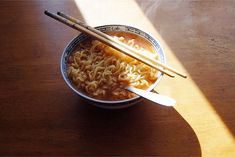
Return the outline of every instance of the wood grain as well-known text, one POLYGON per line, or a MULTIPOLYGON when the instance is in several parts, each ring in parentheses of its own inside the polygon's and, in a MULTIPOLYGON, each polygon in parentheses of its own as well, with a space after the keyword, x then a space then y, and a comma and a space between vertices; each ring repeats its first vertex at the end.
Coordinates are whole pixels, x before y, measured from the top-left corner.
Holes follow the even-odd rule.
POLYGON ((234 78, 234 41, 235 41, 233 20, 235 16, 234 5, 233 1, 220 2, 180 1, 174 3, 170 1, 161 1, 157 3, 153 1, 110 1, 100 0, 94 5, 93 1, 88 0, 84 1, 62 0, 55 1, 33 0, 23 0, 19 1, 0 1, 0 13, 3 18, 0 22, 0 40, 1 46, 0 69, 1 73, 0 86, 0 155, 31 155, 44 156, 48 155, 81 156, 103 156, 107 155, 132 156, 234 156, 235 144, 234 139, 235 129, 234 86, 235 82, 234 78), (189 78, 185 79, 177 78, 173 79, 164 77, 156 89, 161 93, 174 97, 178 102, 175 108, 162 107, 145 100, 133 107, 126 109, 114 111, 99 109, 90 105, 72 92, 66 85, 61 76, 59 67, 60 57, 65 45, 79 33, 47 17, 43 13, 45 9, 55 12, 62 11, 80 19, 93 26, 110 23, 131 24, 150 32, 160 40, 166 52, 168 63, 177 69, 184 71, 188 74, 189 78), (122 16, 124 11, 129 12, 122 16), (90 9, 86 9, 88 5, 90 9))

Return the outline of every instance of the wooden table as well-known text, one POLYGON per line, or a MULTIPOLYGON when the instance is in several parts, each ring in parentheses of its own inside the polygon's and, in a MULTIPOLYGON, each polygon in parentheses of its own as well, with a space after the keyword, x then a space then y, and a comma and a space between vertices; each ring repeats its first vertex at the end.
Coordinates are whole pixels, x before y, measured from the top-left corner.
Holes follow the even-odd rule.
POLYGON ((159 156, 178 156, 182 157, 191 156, 218 156, 235 157, 235 26, 234 22, 235 16, 235 1, 178 1, 170 0, 166 1, 122 0, 118 1, 66 0, 51 1, 41 0, 6 0, 0 2, 0 35, 1 50, 0 63, 1 70, 0 85, 0 155, 36 155, 40 156, 51 155, 77 156, 96 155, 142 156, 146 155, 159 156), (99 109, 88 104, 70 90, 66 85, 61 76, 59 67, 60 57, 63 49, 70 40, 79 33, 51 19, 43 14, 45 9, 55 12, 64 11, 94 26, 114 23, 131 25, 143 29, 159 39, 163 46, 167 57, 167 61, 169 65, 188 74, 188 79, 177 77, 173 79, 165 76, 156 89, 160 93, 168 95, 177 100, 177 105, 173 108, 158 106, 146 100, 130 108, 115 111, 99 109))

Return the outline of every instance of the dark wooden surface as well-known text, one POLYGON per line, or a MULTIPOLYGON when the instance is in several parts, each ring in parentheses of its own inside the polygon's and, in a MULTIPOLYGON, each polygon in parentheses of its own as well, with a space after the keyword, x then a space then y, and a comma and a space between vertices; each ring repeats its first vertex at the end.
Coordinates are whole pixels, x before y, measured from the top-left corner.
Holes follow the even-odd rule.
MULTIPOLYGON (((54 21, 43 14, 45 8, 54 11, 64 11, 85 21, 83 15, 73 0, 46 1, 40 0, 21 0, 19 1, 0 1, 0 14, 2 18, 0 22, 0 55, 0 69, 1 73, 0 82, 0 155, 37 155, 41 156, 48 155, 97 155, 101 156, 108 155, 135 156, 140 155, 169 156, 210 156, 217 151, 217 155, 234 155, 234 115, 234 70, 234 46, 230 45, 235 42, 234 33, 235 28, 231 18, 235 16, 235 10, 230 11, 233 16, 228 16, 227 24, 222 24, 225 30, 229 24, 227 37, 213 36, 210 40, 210 48, 206 48, 206 45, 200 43, 206 41, 204 34, 210 31, 201 26, 200 30, 205 33, 190 39, 196 42, 191 45, 187 44, 184 48, 184 55, 178 49, 182 48, 180 41, 173 43, 172 38, 177 39, 177 28, 180 29, 180 23, 173 28, 170 17, 160 19, 162 24, 155 24, 156 29, 161 28, 161 35, 165 38, 167 43, 176 50, 176 55, 183 63, 184 57, 188 58, 183 65, 191 77, 184 84, 184 80, 172 82, 166 77, 159 87, 162 92, 175 97, 180 104, 175 108, 169 108, 156 105, 146 100, 130 108, 113 111, 101 109, 92 106, 73 93, 66 85, 61 76, 59 67, 60 57, 65 46, 78 32, 54 21), (195 81, 200 86, 204 86, 203 93, 210 99, 215 98, 212 104, 224 121, 220 121, 215 116, 214 110, 206 107, 209 103, 195 87, 195 81), (211 62, 210 57, 225 59, 229 58, 227 62, 220 62, 219 70, 224 75, 220 76, 213 67, 213 63, 205 64, 207 59, 211 62), (194 50, 187 54, 192 49, 199 49, 199 55, 208 50, 207 58, 201 57, 196 63, 194 50), (208 71, 203 71, 200 63, 201 59, 204 66, 211 66, 208 71), (221 94, 221 88, 226 93, 221 100, 216 98, 221 94), (205 74, 207 82, 200 79, 200 73, 205 74), (218 54, 214 54, 211 47, 222 51, 218 54), (170 37, 164 36, 164 31, 172 32, 170 37), (221 81, 215 79, 212 75, 226 79, 221 81), (165 87, 167 83, 174 83, 172 87, 165 87), (211 81, 215 81, 219 85, 215 87, 211 81), (214 131, 218 129, 218 134, 212 135, 214 131), (216 89, 216 95, 210 89, 216 89), (183 94, 187 97, 184 101, 183 94), (215 44, 221 42, 221 46, 215 44), (201 45, 204 51, 200 51, 201 45), (210 143, 210 139, 216 139, 210 143), (196 69, 202 70, 199 73, 196 69), (173 88, 177 89, 172 93, 173 88), (190 94, 191 89, 194 93, 190 94), (222 53, 226 51, 227 55, 222 53)), ((179 62, 174 62, 173 55, 169 54, 169 60, 177 67, 179 62)), ((217 7, 207 4, 203 9, 217 7)), ((143 1, 137 1, 143 10, 143 1)), ((176 8, 173 4, 169 2, 168 7, 176 8)), ((233 3, 225 4, 228 8, 233 3)), ((159 13, 165 13, 160 8, 159 13)), ((195 10, 202 8, 198 5, 195 10)), ((89 19, 96 18, 96 14, 89 19)), ((188 8, 193 7, 189 4, 188 8)), ((90 0, 88 3, 93 4, 90 0)))

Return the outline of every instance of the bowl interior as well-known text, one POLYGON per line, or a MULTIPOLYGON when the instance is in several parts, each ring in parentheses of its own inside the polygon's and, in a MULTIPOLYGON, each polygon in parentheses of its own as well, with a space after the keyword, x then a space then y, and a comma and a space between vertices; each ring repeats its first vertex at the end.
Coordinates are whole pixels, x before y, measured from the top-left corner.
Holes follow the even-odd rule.
MULTIPOLYGON (((93 102, 97 102, 99 104, 110 104, 115 105, 113 104, 127 103, 132 102, 139 99, 140 97, 138 96, 133 98, 121 100, 112 101, 102 100, 96 99, 89 96, 80 91, 73 84, 69 78, 67 72, 67 63, 68 59, 71 54, 76 48, 79 43, 89 38, 86 34, 81 33, 81 34, 76 37, 70 41, 68 45, 65 48, 61 58, 61 69, 62 75, 65 81, 70 88, 75 92, 84 98, 93 102)), ((160 62, 165 63, 166 61, 165 57, 164 52, 159 42, 147 33, 139 29, 130 26, 118 25, 103 25, 105 26, 100 26, 95 28, 99 30, 106 33, 111 33, 111 35, 115 35, 121 32, 125 32, 127 34, 132 34, 136 36, 137 36, 140 41, 144 41, 143 43, 150 45, 154 51, 158 52, 160 62)), ((163 75, 160 71, 158 74, 158 78, 155 82, 155 83, 150 86, 147 90, 150 91, 156 86, 161 79, 163 75)))

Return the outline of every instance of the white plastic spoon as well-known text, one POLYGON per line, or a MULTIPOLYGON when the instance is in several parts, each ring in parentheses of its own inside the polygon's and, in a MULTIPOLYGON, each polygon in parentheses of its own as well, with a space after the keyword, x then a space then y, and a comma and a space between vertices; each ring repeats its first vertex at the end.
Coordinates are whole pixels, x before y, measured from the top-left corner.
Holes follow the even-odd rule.
POLYGON ((167 96, 162 95, 155 93, 143 90, 129 86, 127 87, 126 88, 126 89, 136 94, 149 100, 161 105, 166 106, 173 106, 177 103, 176 102, 174 99, 167 96))

